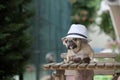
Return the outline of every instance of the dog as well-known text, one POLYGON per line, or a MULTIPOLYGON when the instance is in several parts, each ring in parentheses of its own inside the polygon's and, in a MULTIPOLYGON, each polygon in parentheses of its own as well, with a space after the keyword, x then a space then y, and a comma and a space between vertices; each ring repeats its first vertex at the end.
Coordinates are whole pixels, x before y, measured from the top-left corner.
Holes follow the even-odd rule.
POLYGON ((73 62, 78 63, 79 61, 79 63, 83 62, 88 63, 93 59, 93 56, 94 52, 91 47, 85 39, 75 38, 70 38, 72 37, 68 38, 62 38, 63 45, 65 45, 68 50, 67 54, 66 55, 66 59, 65 57, 64 62, 69 63, 69 62, 73 62))
MULTIPOLYGON (((66 53, 66 58, 64 60, 65 63, 71 63, 69 62, 76 63, 91 63, 89 62, 93 59, 93 55, 94 53, 91 47, 88 43, 89 42, 84 39, 77 38, 73 38, 69 37, 71 38, 62 38, 63 45, 65 45, 68 50, 67 55, 66 53)), ((74 80, 93 80, 94 72, 93 70, 75 70, 74 73, 75 73, 74 78, 74 80)), ((67 70, 68 72, 66 73, 71 73, 71 70, 67 70)), ((73 70, 72 71, 73 73, 73 70)))
MULTIPOLYGON (((67 49, 66 57, 65 55, 64 58, 64 62, 67 63, 89 63, 93 60, 94 52, 88 42, 91 40, 88 39, 88 35, 87 30, 85 26, 80 24, 72 24, 66 36, 62 38, 63 45, 65 45, 67 49)), ((73 73, 73 80, 93 80, 94 72, 93 70, 66 70, 65 73, 67 76, 67 73, 73 73)), ((70 78, 66 79, 69 80, 69 79, 70 78)), ((67 77, 69 77, 68 75, 67 77)))

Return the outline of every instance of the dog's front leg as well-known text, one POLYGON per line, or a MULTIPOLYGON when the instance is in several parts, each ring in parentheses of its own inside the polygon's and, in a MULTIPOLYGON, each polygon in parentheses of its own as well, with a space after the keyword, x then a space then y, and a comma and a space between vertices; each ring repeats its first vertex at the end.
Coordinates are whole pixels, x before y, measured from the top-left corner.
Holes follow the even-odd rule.
POLYGON ((66 59, 64 61, 65 63, 69 63, 69 62, 73 61, 73 57, 75 56, 67 55, 66 54, 66 59))
POLYGON ((76 55, 70 50, 69 49, 66 55, 66 59, 64 61, 67 63, 71 61, 73 61, 73 57, 76 55))
POLYGON ((68 63, 69 61, 69 57, 70 56, 66 55, 65 63, 68 63))

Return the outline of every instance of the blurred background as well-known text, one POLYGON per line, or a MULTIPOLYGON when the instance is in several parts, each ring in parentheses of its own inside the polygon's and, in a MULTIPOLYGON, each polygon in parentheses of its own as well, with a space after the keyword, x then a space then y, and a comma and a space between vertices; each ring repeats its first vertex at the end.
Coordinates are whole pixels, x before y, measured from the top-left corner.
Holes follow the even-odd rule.
MULTIPOLYGON (((114 52, 118 54, 119 54, 120 42, 119 36, 120 34, 119 30, 120 22, 119 24, 120 16, 120 1, 118 0, 18 0, 20 1, 14 0, 0 0, 0 65, 1 63, 0 70, 0 74, 1 80, 49 80, 46 78, 49 78, 52 72, 53 71, 47 71, 43 69, 42 65, 45 64, 53 62, 61 62, 60 54, 63 53, 67 51, 65 47, 62 43, 61 38, 65 36, 67 33, 71 24, 83 24, 87 27, 89 34, 89 38, 93 40, 90 43, 90 44, 95 52, 95 53, 110 52, 114 52)), ((94 80, 110 80, 112 79, 112 75, 100 76, 102 75, 95 75, 94 80)))

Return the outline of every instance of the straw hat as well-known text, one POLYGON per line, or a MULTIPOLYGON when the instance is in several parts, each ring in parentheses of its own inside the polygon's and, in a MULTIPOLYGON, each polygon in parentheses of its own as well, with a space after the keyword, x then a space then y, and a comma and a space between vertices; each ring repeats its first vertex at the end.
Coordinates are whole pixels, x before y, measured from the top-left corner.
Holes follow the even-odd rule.
POLYGON ((88 34, 87 30, 85 26, 80 24, 72 24, 68 32, 66 37, 63 38, 69 38, 70 37, 75 38, 79 38, 84 39, 88 41, 92 41, 89 39, 88 38, 88 34))

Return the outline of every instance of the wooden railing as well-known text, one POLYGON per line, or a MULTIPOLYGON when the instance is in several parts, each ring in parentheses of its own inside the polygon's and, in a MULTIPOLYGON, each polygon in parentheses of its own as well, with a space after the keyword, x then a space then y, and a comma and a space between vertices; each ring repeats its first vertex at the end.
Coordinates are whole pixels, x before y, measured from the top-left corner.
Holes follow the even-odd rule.
MULTIPOLYGON (((94 74, 103 74, 101 75, 106 74, 114 74, 115 71, 119 69, 120 69, 120 63, 119 62, 111 61, 113 62, 109 61, 111 62, 107 61, 108 62, 104 61, 103 62, 97 61, 92 62, 88 63, 90 64, 86 63, 66 63, 62 62, 58 63, 54 63, 44 64, 43 67, 45 70, 55 70, 56 71, 56 75, 55 73, 54 76, 55 80, 66 80, 65 75, 65 71, 68 70, 88 70, 86 69, 90 70, 94 70, 94 74)), ((99 54, 95 54, 94 57, 95 58, 113 58, 113 60, 116 56, 116 54, 112 53, 97 53, 99 54)))

